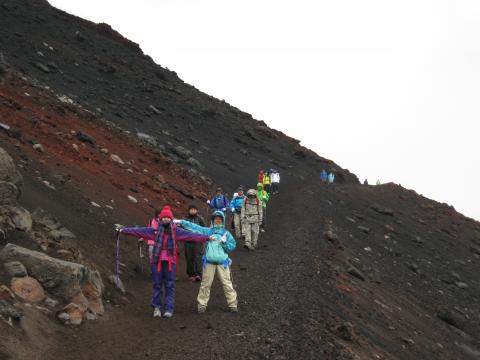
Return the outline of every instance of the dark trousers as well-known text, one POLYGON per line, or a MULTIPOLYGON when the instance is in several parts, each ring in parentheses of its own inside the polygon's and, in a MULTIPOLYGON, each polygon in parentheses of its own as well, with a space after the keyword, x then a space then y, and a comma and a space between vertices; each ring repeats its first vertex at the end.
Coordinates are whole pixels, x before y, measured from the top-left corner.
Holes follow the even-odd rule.
POLYGON ((272 183, 272 192, 274 193, 278 192, 279 187, 279 183, 272 183))
POLYGON ((264 184, 264 190, 268 193, 270 193, 270 184, 264 184))
POLYGON ((198 242, 185 242, 185 251, 186 265, 187 275, 190 277, 198 276, 202 276, 202 243, 198 242))
POLYGON ((176 265, 172 263, 172 271, 169 271, 169 266, 168 261, 161 261, 160 271, 157 271, 157 264, 151 264, 153 288, 152 300, 151 305, 155 308, 159 308, 163 310, 162 306, 163 294, 163 287, 165 287, 165 292, 164 311, 173 311, 174 305, 174 293, 176 265))

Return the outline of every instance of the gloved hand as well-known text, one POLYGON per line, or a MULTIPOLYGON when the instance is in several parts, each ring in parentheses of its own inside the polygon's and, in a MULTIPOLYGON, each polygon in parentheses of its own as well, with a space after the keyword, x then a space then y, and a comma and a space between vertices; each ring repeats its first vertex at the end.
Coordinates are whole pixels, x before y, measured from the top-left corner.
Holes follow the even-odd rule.
POLYGON ((207 204, 210 204, 210 200, 207 200, 207 204))
POLYGON ((209 241, 216 241, 217 239, 217 235, 214 234, 209 237, 209 241))
POLYGON ((220 209, 224 212, 226 212, 227 209, 225 208, 220 209))
POLYGON ((222 236, 220 241, 222 242, 220 243, 224 243, 222 244, 226 243, 226 235, 224 235, 222 236))
POLYGON ((117 232, 122 232, 122 231, 125 226, 124 226, 120 224, 114 224, 114 230, 117 232))
POLYGON ((233 208, 231 208, 231 212, 234 213, 235 213, 235 209, 233 208))
POLYGON ((176 224, 178 224, 182 222, 182 220, 177 219, 173 219, 173 223, 176 224))

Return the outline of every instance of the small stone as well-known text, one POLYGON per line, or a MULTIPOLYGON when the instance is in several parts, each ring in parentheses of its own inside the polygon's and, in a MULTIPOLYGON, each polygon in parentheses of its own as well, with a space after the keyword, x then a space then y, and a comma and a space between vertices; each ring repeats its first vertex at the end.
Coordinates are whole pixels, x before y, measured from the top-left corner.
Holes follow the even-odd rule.
POLYGON ((97 203, 92 201, 91 204, 93 206, 97 208, 102 208, 100 207, 102 206, 97 203))
POLYGON ((138 202, 138 200, 134 197, 130 195, 128 195, 128 198, 132 203, 137 204, 138 202))
POLYGON ((370 228, 363 226, 358 226, 357 228, 367 234, 371 233, 370 232, 370 228))
POLYGON ((118 155, 112 154, 110 157, 112 161, 113 161, 121 165, 122 165, 126 164, 124 162, 118 155))
POLYGON ((3 300, 0 300, 0 315, 6 318, 11 318, 16 320, 20 319, 23 315, 20 311, 7 302, 3 300))
POLYGON ((414 241, 415 243, 419 244, 423 244, 424 242, 424 240, 419 236, 415 236, 414 241))
POLYGON ((464 289, 466 289, 470 286, 467 283, 463 282, 455 282, 455 285, 459 288, 464 289))
POLYGON ((103 148, 99 151, 102 153, 107 155, 109 152, 110 151, 106 148, 103 148))
POLYGON ((19 297, 28 302, 36 303, 44 300, 46 296, 44 291, 42 287, 39 282, 35 279, 31 277, 22 277, 20 278, 13 278, 11 281, 11 287, 13 292, 19 297))
MULTIPOLYGON (((45 65, 44 64, 39 62, 35 62, 34 64, 37 68, 46 73, 50 73, 50 69, 45 65)), ((42 55, 43 57, 43 54, 42 55)))
POLYGON ((72 144, 73 149, 77 152, 79 152, 79 148, 77 144, 73 143, 75 144, 72 144))
POLYGON ((87 312, 85 315, 85 319, 89 321, 93 321, 98 320, 98 316, 90 312, 87 312))
POLYGON ((96 140, 91 136, 87 134, 80 131, 78 131, 75 135, 75 136, 79 141, 93 145, 97 144, 96 143, 96 140))
POLYGON ((87 309, 82 307, 82 306, 75 303, 70 303, 63 309, 63 313, 69 314, 68 315, 68 321, 65 323, 76 326, 81 325, 82 321, 83 321, 83 317, 87 309))
POLYGON ((44 149, 43 145, 38 143, 37 143, 33 145, 33 149, 37 150, 39 152, 44 153, 45 150, 44 149))
POLYGON ((363 281, 365 281, 365 277, 360 270, 353 266, 349 266, 347 270, 347 274, 348 273, 353 276, 363 281))
POLYGON ((4 264, 4 266, 8 274, 12 277, 24 277, 28 276, 27 271, 25 267, 21 262, 17 261, 11 261, 13 262, 8 262, 4 264))
POLYGON ((55 186, 53 185, 49 182, 45 180, 42 181, 42 182, 44 185, 52 190, 56 190, 55 186))
POLYGON ((54 308, 58 306, 59 305, 59 301, 55 300, 51 298, 47 297, 44 301, 44 304, 49 307, 52 308, 54 308))

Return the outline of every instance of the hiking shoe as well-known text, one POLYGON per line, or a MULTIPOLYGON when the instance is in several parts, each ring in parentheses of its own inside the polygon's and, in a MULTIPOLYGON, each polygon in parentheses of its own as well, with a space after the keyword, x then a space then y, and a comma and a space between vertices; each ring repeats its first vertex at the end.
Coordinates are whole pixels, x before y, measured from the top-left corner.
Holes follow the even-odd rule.
POLYGON ((206 312, 207 307, 205 306, 201 306, 199 305, 197 309, 198 314, 202 314, 206 312))
POLYGON ((265 229, 262 228, 260 231, 263 233, 264 231, 265 233, 265 229))
POLYGON ((238 313, 238 307, 236 306, 231 306, 230 308, 229 306, 229 311, 232 313, 238 313))
POLYGON ((157 317, 161 317, 162 316, 161 311, 161 309, 159 308, 155 308, 154 310, 153 317, 155 318, 157 317))
POLYGON ((200 275, 198 275, 195 277, 195 281, 197 282, 200 282, 202 279, 200 275))
POLYGON ((191 276, 190 278, 189 276, 189 281, 194 282, 196 281, 196 277, 195 276, 191 276))
POLYGON ((167 318, 171 318, 173 315, 173 311, 166 311, 163 316, 163 317, 167 318))

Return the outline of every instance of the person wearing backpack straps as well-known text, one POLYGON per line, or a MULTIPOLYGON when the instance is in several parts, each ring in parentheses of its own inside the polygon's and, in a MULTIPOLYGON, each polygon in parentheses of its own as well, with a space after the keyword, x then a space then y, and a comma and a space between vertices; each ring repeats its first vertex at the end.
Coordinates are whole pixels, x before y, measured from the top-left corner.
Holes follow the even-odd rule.
POLYGON ((161 211, 159 216, 160 222, 157 229, 150 227, 141 228, 137 227, 120 227, 115 229, 122 234, 129 235, 143 238, 147 240, 153 240, 154 244, 150 261, 152 275, 153 291, 151 305, 154 309, 153 317, 161 317, 164 309, 163 317, 170 318, 173 316, 174 304, 174 294, 175 276, 177 260, 177 241, 196 241, 203 242, 212 239, 207 235, 201 234, 183 229, 177 226, 170 207, 166 205, 161 211), (162 304, 163 291, 165 287, 165 299, 162 304))
POLYGON ((216 273, 222 284, 228 307, 231 312, 238 312, 237 294, 232 283, 230 268, 232 262, 228 254, 234 250, 236 246, 236 241, 229 231, 225 229, 225 214, 221 211, 215 211, 212 215, 212 227, 202 227, 196 224, 183 220, 179 222, 180 226, 187 230, 204 235, 209 236, 212 240, 207 243, 205 253, 203 257, 203 275, 197 299, 198 305, 198 313, 203 313, 206 311, 210 297, 210 291, 216 273))
POLYGON ((231 211, 233 215, 233 218, 235 233, 237 240, 241 238, 242 234, 241 215, 241 211, 245 198, 243 187, 240 186, 237 191, 236 195, 232 200, 230 204, 231 208, 231 211))
POLYGON ((256 247, 259 235, 260 225, 263 219, 263 212, 262 205, 261 201, 257 197, 257 193, 254 188, 247 191, 247 196, 242 207, 241 212, 241 217, 243 226, 243 230, 245 237, 245 244, 244 246, 248 249, 253 251, 256 247))
POLYGON ((227 196, 223 193, 222 188, 218 187, 216 190, 216 194, 215 195, 212 199, 207 201, 208 206, 215 211, 222 211, 225 215, 227 210, 230 206, 230 203, 227 196))

